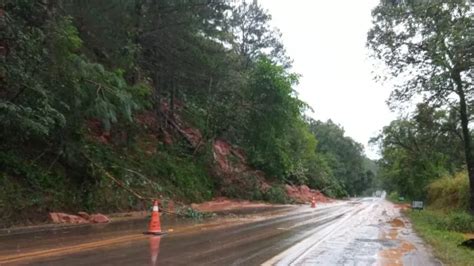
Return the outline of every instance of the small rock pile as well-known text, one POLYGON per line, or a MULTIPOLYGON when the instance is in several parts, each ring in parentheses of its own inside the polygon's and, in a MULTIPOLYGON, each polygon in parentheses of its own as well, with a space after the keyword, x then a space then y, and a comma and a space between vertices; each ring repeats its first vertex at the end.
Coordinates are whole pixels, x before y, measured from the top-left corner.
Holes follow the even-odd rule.
POLYGON ((49 212, 49 217, 53 223, 58 224, 77 224, 100 223, 106 223, 110 222, 110 219, 106 216, 102 214, 98 213, 99 214, 93 214, 89 215, 88 213, 84 212, 80 212, 76 215, 69 214, 57 212, 51 212, 50 214, 49 212))

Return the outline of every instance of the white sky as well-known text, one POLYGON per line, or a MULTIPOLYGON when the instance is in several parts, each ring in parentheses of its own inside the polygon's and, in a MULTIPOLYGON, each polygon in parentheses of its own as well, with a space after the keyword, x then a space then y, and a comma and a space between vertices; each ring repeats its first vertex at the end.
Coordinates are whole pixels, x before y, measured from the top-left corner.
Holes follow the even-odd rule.
POLYGON ((390 112, 385 102, 390 94, 391 87, 385 87, 373 80, 373 66, 368 57, 368 50, 365 45, 367 32, 371 25, 371 10, 377 4, 379 0, 285 0, 259 0, 258 3, 272 15, 272 25, 280 29, 283 34, 282 38, 288 54, 294 61, 292 71, 301 74, 300 83, 297 88, 300 98, 306 102, 314 109, 313 118, 325 121, 329 119, 343 126, 348 136, 365 145, 365 151, 369 158, 379 158, 375 151, 368 146, 369 139, 377 134, 382 127, 389 124, 391 120, 395 119, 396 115, 390 112))

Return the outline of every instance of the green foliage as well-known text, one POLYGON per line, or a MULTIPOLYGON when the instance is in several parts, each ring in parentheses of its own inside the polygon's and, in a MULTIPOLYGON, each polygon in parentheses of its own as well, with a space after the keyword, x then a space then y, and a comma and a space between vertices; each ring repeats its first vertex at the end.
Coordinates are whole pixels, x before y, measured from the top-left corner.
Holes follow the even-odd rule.
POLYGON ((389 193, 388 198, 390 201, 395 202, 399 202, 400 196, 400 195, 397 191, 393 191, 389 193))
POLYGON ((458 138, 456 125, 452 123, 453 119, 452 114, 429 106, 425 104, 419 104, 413 116, 408 118, 392 121, 389 126, 384 127, 381 135, 373 141, 380 145, 383 157, 379 162, 380 167, 379 176, 387 190, 395 190, 404 195, 414 199, 426 199, 427 187, 430 183, 443 175, 455 172, 462 168, 464 159, 458 138))
POLYGON ((451 210, 468 210, 469 204, 469 183, 466 171, 461 171, 453 176, 447 175, 434 181, 428 185, 428 199, 431 207, 438 209, 451 210))
POLYGON ((37 3, 27 1, 19 1, 15 4, 10 0, 4 5, 9 11, 5 17, 6 28, 1 32, 3 40, 10 40, 8 44, 11 48, 7 57, 4 58, 1 70, 2 79, 0 84, 2 92, 0 100, 0 111, 1 135, 13 138, 26 139, 30 137, 45 137, 51 134, 52 130, 65 124, 65 116, 54 107, 53 97, 45 86, 43 81, 46 69, 39 67, 48 65, 48 51, 43 47, 47 34, 39 27, 47 24, 42 18, 44 11, 37 3), (31 21, 35 21, 40 26, 30 26, 31 21), (11 132, 22 132, 22 134, 8 134, 11 132))
POLYGON ((178 209, 177 214, 177 215, 197 220, 200 220, 214 216, 215 214, 212 213, 200 212, 192 208, 188 207, 186 207, 178 209))
POLYGON ((323 177, 330 188, 331 193, 341 196, 349 193, 350 195, 361 194, 373 185, 374 173, 369 169, 367 169, 366 161, 367 159, 363 153, 363 146, 349 137, 345 136, 345 132, 341 127, 329 120, 327 122, 315 121, 310 122, 310 129, 318 141, 316 152, 320 153, 320 159, 325 167, 323 177))
POLYGON ((303 115, 307 108, 292 89, 298 81, 298 75, 288 72, 291 61, 286 55, 278 31, 269 26, 270 15, 256 3, 220 1, 125 1, 120 4, 110 1, 6 1, 4 5, 5 30, 1 32, 3 50, 0 77, 0 149, 10 151, 1 154, 1 206, 11 221, 14 208, 4 203, 18 198, 37 207, 19 203, 19 207, 35 207, 43 216, 50 208, 76 211, 81 210, 110 212, 142 208, 143 203, 124 188, 152 197, 162 194, 186 202, 208 200, 218 188, 226 195, 275 202, 288 202, 282 184, 307 184, 333 196, 342 196, 352 189, 358 193, 370 178, 360 165, 361 145, 341 137, 345 144, 337 149, 349 149, 351 154, 344 157, 342 151, 330 152, 326 136, 321 135, 321 149, 317 148, 319 138, 303 115), (212 156, 209 145, 215 138, 222 138, 245 149, 253 167, 271 176, 273 186, 268 191, 259 191, 258 177, 244 176, 230 186, 220 188, 220 180, 209 175, 212 156), (200 150, 179 141, 177 126, 198 128, 203 136, 200 150), (173 135, 173 146, 162 144, 165 133, 173 135))
POLYGON ((384 130, 384 160, 385 176, 392 181, 398 180, 397 188, 415 197, 422 197, 426 193, 422 189, 432 180, 445 174, 445 170, 452 174, 449 159, 457 163, 459 151, 464 153, 461 162, 466 163, 471 191, 470 208, 474 212, 474 152, 472 126, 474 91, 472 72, 474 65, 474 54, 472 50, 474 39, 473 30, 472 1, 464 0, 449 0, 447 1, 382 1, 373 11, 373 28, 369 31, 367 43, 375 58, 384 63, 389 68, 383 71, 383 76, 393 78, 397 87, 392 93, 389 102, 392 107, 400 107, 414 99, 423 99, 424 104, 418 107, 413 121, 396 121, 384 130), (444 121, 439 119, 441 115, 439 110, 443 108, 453 115, 444 121), (444 137, 447 141, 444 148, 439 149, 443 142, 436 142, 444 137), (395 138, 387 138, 389 134, 401 137, 402 142, 395 138), (439 128, 439 124, 451 126, 439 128), (421 141, 421 147, 413 145, 421 141), (436 143, 430 149, 431 142, 436 143))
MULTIPOLYGON (((174 196, 173 197, 184 202, 198 202, 211 199, 214 191, 214 184, 208 173, 205 161, 205 157, 197 158, 186 155, 179 151, 168 150, 164 150, 151 156, 139 150, 135 152, 128 151, 128 156, 121 155, 121 151, 119 150, 92 144, 87 145, 88 152, 93 160, 99 163, 118 178, 124 182, 124 184, 148 197, 156 197, 160 195, 174 196)), ((104 184, 115 186, 111 180, 105 179, 101 172, 97 172, 98 176, 104 184)))
POLYGON ((282 178, 289 175, 297 166, 299 157, 305 156, 306 150, 300 150, 290 144, 302 141, 310 147, 315 145, 315 140, 304 131, 305 124, 301 122, 301 113, 305 107, 304 103, 293 96, 293 92, 292 85, 297 82, 297 75, 287 73, 282 67, 277 66, 267 59, 262 56, 256 64, 255 68, 252 70, 246 98, 250 100, 250 110, 248 114, 246 125, 250 125, 244 131, 243 145, 249 155, 251 162, 258 168, 281 179, 282 178))
POLYGON ((270 188, 265 192, 264 191, 263 198, 264 200, 273 203, 288 203, 289 201, 288 197, 283 186, 273 186, 270 188))
MULTIPOLYGON (((464 234, 448 229, 444 226, 440 226, 440 221, 443 221, 447 219, 452 220, 458 220, 458 218, 453 219, 452 216, 463 216, 462 220, 464 220, 463 224, 467 224, 468 214, 453 214, 449 215, 451 218, 447 218, 445 214, 441 214, 433 212, 421 211, 423 212, 415 211, 411 211, 407 213, 411 220, 416 231, 433 247, 435 255, 445 263, 451 265, 470 265, 474 255, 474 251, 467 248, 460 247, 459 244, 465 240, 464 234)), ((472 216, 470 216, 471 222, 470 229, 472 233, 472 216)), ((463 226, 460 228, 469 228, 463 226)), ((441 222, 441 224, 445 224, 445 222, 441 222)), ((457 225, 454 228, 459 228, 457 225)), ((451 225, 454 222, 450 222, 451 225)))
POLYGON ((78 130, 84 120, 92 117, 101 118, 106 129, 121 118, 131 121, 132 111, 140 108, 132 97, 134 88, 127 84, 120 70, 106 70, 103 65, 91 62, 80 52, 83 44, 78 31, 74 25, 71 17, 58 15, 55 20, 49 20, 33 21, 35 17, 25 15, 23 11, 37 9, 39 13, 48 18, 46 10, 35 2, 22 2, 19 6, 12 3, 7 5, 7 12, 9 21, 6 33, 8 39, 13 41, 8 43, 10 47, 15 47, 6 58, 5 71, 6 80, 1 86, 7 90, 2 95, 0 103, 0 121, 2 125, 2 135, 14 138, 26 139, 30 137, 36 137, 46 141, 52 132, 64 135, 65 131, 78 130), (25 132, 19 136, 8 134, 18 130, 25 132), (29 25, 35 22, 40 25, 29 25))
POLYGON ((395 190, 404 195, 414 199, 426 199, 426 187, 434 180, 442 176, 458 171, 463 165, 463 160, 461 141, 456 134, 460 133, 453 122, 452 113, 430 107, 425 104, 419 104, 413 117, 392 121, 389 126, 384 127, 381 135, 375 140, 380 146, 383 157, 379 162, 380 168, 379 176, 387 190, 395 190))
POLYGON ((30 219, 34 221, 43 221, 47 218, 43 214, 52 211, 57 211, 61 209, 66 211, 80 205, 76 197, 77 195, 75 190, 71 190, 72 186, 70 180, 66 179, 64 175, 61 171, 52 171, 47 168, 33 161, 23 159, 21 154, 1 151, 0 157, 0 226, 9 226, 16 223, 20 223, 26 225, 30 219), (32 212, 22 211, 24 210, 35 210, 32 212))
POLYGON ((284 47, 281 42, 280 38, 281 34, 278 30, 271 29, 270 25, 271 15, 256 2, 248 3, 244 1, 239 5, 235 5, 232 10, 232 15, 230 19, 230 22, 235 31, 234 49, 243 56, 244 64, 247 67, 257 60, 261 55, 268 57, 275 63, 286 68, 291 67, 291 61, 286 55, 284 47))
POLYGON ((443 212, 437 211, 428 210, 417 213, 413 210, 410 214, 411 217, 415 217, 419 219, 419 216, 423 216, 423 219, 429 222, 433 228, 437 230, 450 231, 469 233, 474 231, 474 217, 468 213, 463 211, 457 211, 443 212))

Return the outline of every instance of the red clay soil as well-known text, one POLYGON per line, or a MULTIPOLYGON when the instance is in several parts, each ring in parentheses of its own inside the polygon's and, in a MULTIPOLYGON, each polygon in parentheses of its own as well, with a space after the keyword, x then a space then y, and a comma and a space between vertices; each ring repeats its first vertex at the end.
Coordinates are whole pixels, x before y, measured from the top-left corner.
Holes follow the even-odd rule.
POLYGON ((397 208, 402 209, 400 210, 410 209, 411 207, 412 206, 408 203, 403 203, 399 204, 394 204, 394 207, 397 208))
POLYGON ((272 206, 269 204, 248 201, 244 200, 239 200, 229 199, 225 197, 218 197, 213 200, 198 204, 193 203, 191 206, 195 210, 203 212, 214 212, 230 210, 236 209, 253 208, 265 207, 272 206))
POLYGON ((67 224, 75 224, 98 223, 106 223, 110 222, 110 219, 106 216, 102 214, 94 214, 90 215, 85 212, 80 212, 76 215, 69 214, 57 212, 52 212, 48 214, 50 218, 53 223, 60 224, 64 223, 67 224))
POLYGON ((103 128, 102 123, 99 119, 90 119, 86 121, 86 127, 89 134, 88 134, 91 139, 99 143, 106 144, 108 144, 110 140, 110 133, 105 131, 103 128))
POLYGON ((397 218, 396 218, 391 221, 390 222, 390 223, 392 227, 405 227, 405 223, 401 220, 397 218))
MULTIPOLYGON (((245 186, 244 180, 247 176, 251 176, 257 179, 257 185, 262 192, 267 191, 271 186, 266 182, 267 178, 264 172, 253 169, 248 165, 244 151, 241 149, 233 146, 224 140, 214 140, 213 147, 214 158, 216 162, 216 173, 223 178, 224 184, 235 186, 241 185, 245 186)), ((316 202, 330 202, 331 200, 319 191, 311 189, 305 185, 299 186, 294 186, 286 185, 285 187, 288 197, 297 203, 306 203, 311 201, 314 196, 316 202)))
POLYGON ((225 174, 229 174, 237 172, 243 172, 251 169, 247 164, 245 155, 242 149, 234 147, 225 140, 218 139, 213 142, 213 150, 214 158, 216 162, 218 167, 217 171, 225 174), (233 156, 233 160, 231 159, 233 156))
POLYGON ((289 197, 294 201, 297 203, 304 203, 311 202, 312 198, 314 197, 316 201, 316 202, 320 202, 327 203, 325 202, 329 202, 333 201, 320 192, 320 191, 312 189, 305 185, 299 186, 295 186, 285 185, 286 192, 289 197))
MULTIPOLYGON (((225 140, 221 139, 216 139, 212 144, 213 154, 215 163, 213 169, 214 175, 219 177, 222 195, 226 195, 225 188, 232 187, 244 192, 257 187, 261 192, 265 192, 272 187, 267 181, 268 179, 265 173, 250 167, 247 161, 245 153, 241 148, 234 146, 225 140)), ((139 142, 139 146, 149 154, 151 155, 157 152, 156 147, 159 140, 170 146, 173 142, 173 132, 167 130, 164 132, 159 133, 154 130, 159 127, 155 112, 148 111, 135 115, 135 120, 144 127, 147 131, 139 142)), ((184 108, 181 102, 175 101, 175 111, 172 115, 173 131, 180 134, 190 143, 192 147, 197 149, 202 143, 203 137, 199 129, 191 127, 180 117, 179 112, 184 108)), ((286 185, 286 192, 290 199, 297 203, 309 203, 314 196, 316 202, 328 202, 332 200, 328 198, 319 191, 310 189, 306 186, 294 186, 286 185)), ((92 119, 88 121, 88 128, 91 136, 99 142, 108 143, 110 139, 110 134, 104 133, 100 121, 92 119)), ((236 204, 236 207, 249 205, 251 202, 234 201, 222 200, 222 198, 205 204, 215 206, 224 206, 236 204)), ((161 111, 166 114, 170 114, 168 102, 162 102, 161 107, 161 111)))

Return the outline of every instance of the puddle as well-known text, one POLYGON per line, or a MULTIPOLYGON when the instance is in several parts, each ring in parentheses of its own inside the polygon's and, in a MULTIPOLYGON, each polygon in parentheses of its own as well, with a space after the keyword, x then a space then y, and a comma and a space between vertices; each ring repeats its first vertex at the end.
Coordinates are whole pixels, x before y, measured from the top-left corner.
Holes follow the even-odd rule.
POLYGON ((406 230, 406 224, 401 218, 395 218, 388 222, 391 228, 385 228, 389 231, 381 231, 379 237, 385 240, 394 244, 391 248, 381 250, 378 255, 379 259, 378 265, 391 266, 404 265, 403 260, 404 256, 408 253, 416 249, 416 247, 411 243, 405 240, 399 238, 399 230, 406 230))
POLYGON ((391 226, 394 227, 405 227, 405 223, 400 219, 398 218, 396 218, 391 221, 390 222, 391 226))
POLYGON ((403 265, 403 256, 409 252, 416 250, 416 247, 412 244, 406 241, 403 241, 402 244, 394 248, 387 249, 379 252, 380 262, 381 265, 389 266, 396 265, 403 265))

